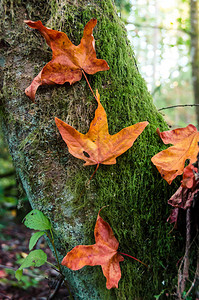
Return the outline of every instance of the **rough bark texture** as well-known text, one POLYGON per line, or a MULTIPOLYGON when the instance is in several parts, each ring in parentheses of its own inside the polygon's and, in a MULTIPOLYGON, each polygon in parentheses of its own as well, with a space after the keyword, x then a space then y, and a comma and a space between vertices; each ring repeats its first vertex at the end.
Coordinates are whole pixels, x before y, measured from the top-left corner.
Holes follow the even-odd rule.
MULTIPOLYGON (((193 90, 194 94, 195 104, 199 105, 199 1, 197 0, 190 0, 190 10, 191 30, 191 56, 192 70, 192 74, 193 90)), ((197 123, 199 129, 199 106, 196 106, 196 109, 197 123)))
POLYGON ((167 129, 165 122, 154 106, 145 84, 137 69, 132 50, 128 43, 125 30, 118 18, 110 0, 80 0, 74 1, 56 0, 25 0, 11 1, 1 0, 1 7, 1 75, 2 122, 14 163, 32 207, 42 210, 51 220, 56 234, 56 245, 61 258, 77 244, 89 244, 94 242, 93 231, 98 211, 103 205, 110 205, 101 212, 101 216, 110 224, 120 244, 119 251, 131 254, 152 267, 150 271, 138 263, 127 258, 121 263, 122 275, 118 289, 106 290, 105 280, 100 267, 85 267, 79 271, 73 271, 63 268, 75 299, 153 299, 153 295, 159 294, 162 289, 171 288, 176 272, 175 264, 182 255, 178 249, 178 242, 173 234, 167 234, 171 229, 166 220, 168 212, 167 200, 174 191, 160 177, 150 158, 162 149, 163 145, 156 133, 156 128, 167 129), (67 122, 83 133, 87 132, 97 106, 84 78, 79 82, 71 86, 67 83, 62 86, 51 86, 40 87, 36 95, 36 104, 31 103, 24 91, 41 69, 51 58, 51 53, 40 34, 31 30, 23 23, 23 19, 40 20, 48 27, 66 32, 74 44, 79 45, 85 23, 94 16, 99 21, 94 31, 97 57, 106 59, 110 67, 110 71, 100 72, 88 78, 94 90, 98 88, 101 98, 101 102, 107 112, 110 134, 114 134, 124 127, 146 120, 150 123, 135 143, 133 147, 117 159, 117 164, 109 166, 101 165, 84 193, 80 195, 95 167, 83 167, 83 162, 71 156, 60 136, 54 122, 55 116, 67 122))

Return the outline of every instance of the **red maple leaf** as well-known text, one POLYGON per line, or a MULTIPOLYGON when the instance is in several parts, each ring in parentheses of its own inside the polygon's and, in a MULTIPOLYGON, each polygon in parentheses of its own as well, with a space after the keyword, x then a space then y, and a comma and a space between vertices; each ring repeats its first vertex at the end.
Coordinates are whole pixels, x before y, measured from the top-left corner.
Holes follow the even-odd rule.
POLYGON ((125 259, 117 251, 119 243, 115 237, 111 228, 109 224, 102 219, 99 215, 101 211, 100 209, 97 219, 94 231, 95 241, 96 243, 92 245, 79 245, 73 248, 63 259, 62 264, 63 265, 73 270, 78 270, 87 265, 92 266, 101 265, 103 273, 107 280, 106 284, 107 290, 115 287, 118 288, 118 283, 121 277, 121 272, 119 263, 125 259))

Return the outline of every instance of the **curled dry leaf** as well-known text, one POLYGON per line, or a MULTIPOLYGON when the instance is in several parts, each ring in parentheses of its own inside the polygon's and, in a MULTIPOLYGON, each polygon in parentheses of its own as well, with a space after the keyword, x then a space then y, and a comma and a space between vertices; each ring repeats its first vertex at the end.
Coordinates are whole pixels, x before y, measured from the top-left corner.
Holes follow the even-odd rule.
POLYGON ((85 134, 82 134, 66 123, 55 117, 55 121, 61 135, 68 147, 69 152, 74 156, 87 162, 83 165, 107 164, 108 165, 116 163, 116 157, 117 157, 126 151, 132 146, 134 142, 148 124, 147 121, 138 123, 129 127, 124 128, 119 132, 111 136, 108 131, 108 125, 106 113, 103 107, 100 102, 100 96, 97 90, 97 98, 98 106, 95 112, 95 116, 93 120, 90 125, 89 131, 85 134))
POLYGON ((171 223, 169 224, 175 223, 174 226, 175 230, 177 228, 177 224, 179 211, 179 208, 176 208, 172 209, 170 216, 167 218, 167 222, 171 223))
POLYGON ((58 31, 50 29, 44 26, 40 20, 35 22, 30 20, 23 21, 30 27, 39 30, 45 39, 47 43, 51 48, 53 53, 52 60, 46 64, 40 73, 36 76, 31 84, 25 91, 26 95, 34 101, 37 89, 40 85, 49 84, 64 84, 66 81, 72 84, 80 80, 82 76, 82 70, 89 74, 94 74, 99 71, 104 71, 110 69, 106 61, 102 59, 97 59, 95 49, 95 41, 93 35, 93 29, 97 23, 97 19, 91 19, 86 25, 84 29, 83 36, 79 45, 75 46, 69 39, 65 33, 58 31))
POLYGON ((196 167, 192 166, 194 165, 190 163, 187 167, 184 168, 183 176, 183 180, 181 182, 181 186, 184 188, 189 188, 189 189, 193 187, 195 185, 196 181, 196 177, 197 177, 196 175, 198 171, 196 167))
POLYGON ((111 228, 109 224, 103 220, 100 216, 100 209, 97 219, 94 231, 95 240, 96 244, 85 246, 87 245, 79 245, 73 248, 63 259, 62 264, 63 265, 73 270, 78 270, 87 265, 92 266, 101 265, 103 273, 107 280, 106 284, 107 290, 115 287, 118 288, 118 283, 121 277, 121 272, 119 263, 125 259, 117 251, 119 243, 115 237, 111 228))
POLYGON ((153 163, 157 168, 163 178, 170 184, 177 176, 182 174, 183 172, 186 159, 190 159, 190 163, 194 163, 197 159, 198 150, 199 134, 195 126, 191 124, 184 128, 180 128, 170 131, 160 132, 158 128, 157 131, 162 140, 166 144, 172 144, 175 146, 172 146, 167 149, 160 152, 151 158, 153 163))
POLYGON ((181 185, 168 201, 168 203, 174 207, 168 219, 169 222, 171 223, 175 222, 175 228, 177 225, 178 216, 179 212, 179 209, 183 209, 185 210, 193 205, 195 197, 196 197, 199 191, 198 169, 191 164, 184 168, 183 179, 181 182, 181 185))
POLYGON ((181 185, 178 189, 172 196, 168 201, 168 203, 174 207, 179 208, 186 209, 191 206, 194 199, 195 193, 196 195, 199 191, 199 182, 197 182, 193 189, 183 188, 181 185))
POLYGON ((185 210, 193 205, 195 197, 196 197, 199 192, 199 180, 197 180, 195 184, 191 189, 187 188, 183 188, 181 185, 178 189, 172 196, 168 201, 168 204, 172 205, 174 208, 172 212, 167 221, 168 221, 171 223, 175 222, 177 224, 179 209, 183 209, 185 210))

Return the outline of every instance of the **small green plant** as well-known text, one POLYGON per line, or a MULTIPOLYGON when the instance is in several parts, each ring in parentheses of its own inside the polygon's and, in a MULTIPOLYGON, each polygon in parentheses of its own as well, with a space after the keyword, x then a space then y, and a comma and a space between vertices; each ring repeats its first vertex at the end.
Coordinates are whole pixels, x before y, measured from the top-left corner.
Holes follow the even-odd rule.
POLYGON ((37 288, 39 281, 43 280, 41 276, 36 276, 35 278, 36 273, 35 270, 29 270, 28 274, 23 274, 21 277, 20 281, 18 281, 14 280, 15 271, 13 269, 5 268, 4 270, 6 274, 8 274, 12 277, 7 278, 7 276, 6 276, 0 280, 1 284, 4 285, 8 286, 15 287, 25 290, 30 288, 31 287, 37 288))
POLYGON ((29 248, 30 252, 23 261, 19 268, 15 271, 15 276, 18 281, 22 280, 23 276, 23 271, 25 268, 34 267, 39 267, 45 264, 46 263, 50 264, 52 267, 60 273, 67 289, 71 297, 71 299, 73 299, 72 295, 70 291, 67 283, 64 279, 61 268, 54 242, 54 238, 53 234, 52 225, 48 218, 40 211, 36 209, 28 213, 23 220, 25 226, 31 229, 38 230, 40 231, 35 232, 30 239, 29 244, 29 248), (40 249, 36 250, 32 250, 41 236, 44 236, 42 235, 46 235, 50 241, 53 247, 55 255, 57 262, 57 266, 55 266, 49 262, 47 261, 47 257, 46 253, 42 250, 40 249))
MULTIPOLYGON (((28 214, 27 214, 23 221, 25 226, 31 229, 37 230, 41 230, 37 232, 30 238, 29 245, 29 250, 32 250, 33 248, 36 244, 39 238, 45 234, 52 240, 53 239, 52 226, 50 222, 47 217, 45 217, 43 213, 41 211, 37 210, 33 210, 28 214), (50 236, 49 234, 50 231, 50 236)), ((23 273, 23 269, 33 266, 34 267, 39 267, 46 263, 47 261, 47 256, 45 252, 43 250, 39 249, 40 250, 34 250, 30 252, 24 260, 21 265, 15 273, 15 278, 16 276, 17 280, 21 280, 23 273)))

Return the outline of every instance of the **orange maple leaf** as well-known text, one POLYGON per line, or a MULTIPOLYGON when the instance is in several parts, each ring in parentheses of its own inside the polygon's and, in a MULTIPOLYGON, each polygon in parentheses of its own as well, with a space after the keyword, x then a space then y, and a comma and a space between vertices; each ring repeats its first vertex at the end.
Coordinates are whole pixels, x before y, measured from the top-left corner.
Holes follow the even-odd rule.
POLYGON ((159 135, 165 144, 172 144, 175 146, 172 146, 167 149, 160 152, 151 158, 153 163, 157 168, 163 178, 170 184, 177 176, 182 174, 183 172, 186 159, 190 159, 190 163, 194 163, 197 159, 199 137, 199 133, 194 125, 191 124, 184 128, 180 128, 169 131, 161 132, 157 129, 159 135))
POLYGON ((93 120, 90 125, 89 131, 85 135, 79 132, 69 125, 61 120, 55 117, 55 121, 61 135, 68 147, 69 152, 74 156, 87 162, 83 165, 107 164, 108 165, 116 163, 116 157, 117 157, 126 151, 132 146, 134 142, 148 124, 147 121, 138 123, 134 125, 127 127, 123 129, 119 132, 111 136, 108 131, 108 126, 106 113, 103 107, 100 102, 100 96, 97 90, 96 93, 98 106, 95 112, 95 116, 93 120))
POLYGON ((115 287, 118 288, 118 283, 121 277, 121 272, 119 263, 125 259, 117 251, 119 243, 115 237, 111 228, 109 224, 102 219, 99 215, 101 211, 100 209, 97 219, 94 231, 95 241, 96 243, 92 245, 79 245, 75 247, 63 258, 62 265, 63 265, 73 270, 78 270, 87 265, 92 266, 101 265, 103 273, 107 280, 106 284, 107 290, 115 287))
POLYGON ((44 26, 40 20, 35 22, 30 20, 23 21, 30 27, 39 30, 40 32, 46 40, 47 44, 51 47, 53 53, 52 60, 46 64, 40 73, 36 76, 31 84, 25 91, 26 95, 34 101, 37 89, 40 85, 49 84, 64 84, 66 81, 72 84, 78 81, 82 78, 82 70, 89 74, 94 74, 99 71, 104 71, 110 69, 106 61, 101 59, 96 59, 95 45, 95 41, 93 35, 93 29, 97 23, 97 19, 91 19, 86 25, 84 29, 83 36, 79 45, 75 46, 69 39, 65 33, 58 31, 50 29, 44 26))

